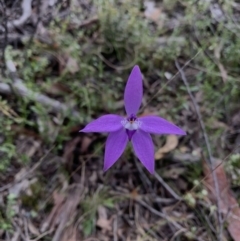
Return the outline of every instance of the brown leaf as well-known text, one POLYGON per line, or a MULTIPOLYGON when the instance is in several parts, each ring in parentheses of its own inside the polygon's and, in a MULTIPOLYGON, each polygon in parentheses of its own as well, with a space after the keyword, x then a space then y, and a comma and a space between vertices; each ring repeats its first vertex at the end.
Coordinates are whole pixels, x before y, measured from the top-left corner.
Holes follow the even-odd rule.
POLYGON ((11 129, 15 134, 27 136, 32 137, 38 140, 42 139, 41 138, 39 134, 34 131, 30 130, 26 128, 24 128, 18 125, 13 124, 12 126, 11 124, 11 129))
POLYGON ((228 230, 232 237, 234 241, 240 241, 240 209, 239 207, 235 207, 237 208, 232 209, 232 213, 230 217, 228 219, 228 230))
POLYGON ((33 195, 32 194, 32 191, 30 187, 30 186, 38 181, 36 180, 38 179, 34 178, 30 180, 26 179, 23 180, 14 184, 13 186, 9 188, 9 192, 10 194, 14 194, 17 197, 21 195, 21 193, 24 193, 28 195, 29 196, 33 195))
POLYGON ((106 219, 100 218, 96 221, 98 222, 96 223, 98 227, 99 227, 106 230, 110 231, 112 229, 111 226, 111 221, 106 219))
POLYGON ((36 236, 39 236, 40 234, 40 233, 36 227, 35 227, 31 221, 28 222, 28 226, 30 233, 31 233, 36 236))
POLYGON ((178 139, 176 135, 168 135, 167 138, 165 145, 158 150, 155 154, 155 159, 158 160, 164 157, 165 154, 173 150, 177 147, 178 143, 178 139))
POLYGON ((64 148, 63 158, 64 162, 65 163, 69 166, 71 166, 71 165, 73 158, 73 153, 76 147, 79 143, 81 141, 81 137, 79 136, 78 136, 73 139, 67 142, 64 148))
POLYGON ((20 239, 21 230, 19 228, 14 234, 11 240, 12 241, 19 241, 20 239))
POLYGON ((66 197, 64 197, 66 196, 55 191, 53 193, 54 206, 51 212, 47 218, 43 223, 40 230, 42 231, 40 232, 45 232, 45 231, 54 227, 57 223, 56 217, 58 217, 62 210, 62 207, 66 197))
POLYGON ((68 189, 67 198, 61 210, 62 210, 55 219, 59 220, 59 224, 57 229, 52 240, 53 241, 66 241, 70 240, 72 241, 79 240, 77 237, 77 232, 76 232, 72 234, 73 231, 75 226, 74 222, 76 214, 77 214, 77 207, 82 197, 83 192, 84 190, 82 186, 76 184, 72 184, 68 189), (67 228, 66 224, 68 224, 67 228))
POLYGON ((69 226, 65 231, 63 234, 62 239, 61 237, 61 241, 78 241, 80 240, 78 230, 77 232, 77 227, 75 226, 69 226))
MULTIPOLYGON (((237 201, 233 195, 231 189, 230 191, 230 186, 223 166, 221 161, 219 160, 214 163, 215 168, 214 171, 216 174, 220 192, 219 198, 221 199, 219 200, 220 206, 220 210, 226 217, 228 224, 228 230, 232 237, 234 241, 240 241, 240 209, 237 201)), ((204 168, 204 173, 206 177, 204 183, 208 191, 209 197, 212 202, 216 204, 217 202, 217 197, 214 182, 213 175, 210 170, 208 165, 205 162, 203 166, 204 168)))
POLYGON ((134 190, 130 193, 130 197, 135 200, 136 199, 140 198, 139 191, 138 193, 138 188, 137 188, 133 189, 134 190))
MULTIPOLYGON (((236 205, 236 202, 232 196, 230 190, 229 185, 225 171, 223 166, 220 161, 216 161, 214 165, 215 166, 215 170, 214 171, 216 175, 219 187, 220 193, 220 210, 221 212, 226 214, 230 208, 231 208, 236 205)), ((203 166, 204 170, 204 173, 206 177, 204 183, 208 191, 209 197, 212 202, 217 203, 217 196, 214 183, 213 175, 207 163, 205 162, 203 166)))
POLYGON ((94 139, 87 136, 83 136, 83 137, 80 150, 82 152, 80 153, 84 153, 87 152, 88 148, 93 141, 94 139))
POLYGON ((52 230, 56 228, 56 231, 52 240, 53 241, 79 241, 78 233, 74 223, 74 219, 76 212, 77 205, 78 205, 82 196, 83 188, 81 185, 72 184, 72 185, 68 187, 67 194, 66 196, 55 191, 53 194, 54 206, 51 212, 46 220, 42 225, 41 232, 45 232, 47 230, 52 230))
POLYGON ((62 95, 71 93, 71 90, 65 85, 59 82, 55 82, 57 83, 53 83, 49 86, 50 85, 43 86, 46 93, 53 95, 62 95))
POLYGON ((107 216, 107 212, 106 208, 100 205, 98 208, 98 219, 96 225, 97 223, 97 226, 105 230, 110 231, 112 230, 111 220, 108 220, 107 216))

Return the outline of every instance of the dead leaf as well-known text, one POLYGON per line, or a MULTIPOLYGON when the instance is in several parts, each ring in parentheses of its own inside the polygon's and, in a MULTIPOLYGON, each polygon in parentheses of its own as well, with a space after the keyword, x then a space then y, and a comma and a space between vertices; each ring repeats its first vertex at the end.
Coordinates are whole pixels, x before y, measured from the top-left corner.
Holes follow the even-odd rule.
POLYGON ((67 195, 61 194, 55 191, 54 190, 53 196, 54 202, 54 206, 51 212, 47 218, 42 225, 41 232, 45 232, 47 230, 53 230, 57 227, 56 231, 52 240, 55 241, 76 241, 80 240, 78 236, 79 236, 74 222, 74 218, 76 213, 76 209, 79 203, 82 196, 83 188, 81 185, 73 184, 67 188, 67 195))
POLYGON ((70 237, 71 238, 70 240, 72 241, 79 240, 77 237, 77 232, 75 232, 74 236, 72 233, 74 229, 75 225, 74 221, 76 220, 74 218, 77 213, 76 211, 77 207, 81 200, 84 189, 81 185, 77 184, 72 184, 68 189, 67 198, 63 205, 61 209, 61 212, 56 216, 53 218, 59 222, 59 224, 55 233, 53 237, 52 241, 68 241, 70 237), (67 226, 65 225, 68 224, 67 226))
POLYGON ((59 82, 54 82, 56 83, 53 83, 49 86, 48 84, 44 85, 43 84, 44 91, 48 94, 55 95, 59 95, 70 94, 71 92, 70 88, 65 85, 64 84, 59 82))
POLYGON ((131 199, 135 200, 139 198, 140 198, 139 191, 138 193, 138 188, 134 188, 132 192, 130 194, 131 199))
POLYGON ((56 216, 57 218, 61 212, 63 204, 65 200, 66 196, 55 191, 53 193, 54 206, 51 212, 47 218, 43 223, 40 230, 41 232, 45 232, 47 230, 52 228, 57 224, 56 220, 56 216))
MULTIPOLYGON (((219 198, 221 199, 219 200, 220 206, 220 210, 225 216, 227 220, 228 224, 228 230, 234 241, 240 241, 240 209, 237 201, 233 195, 231 189, 230 191, 230 186, 222 163, 220 160, 216 160, 214 164, 215 168, 214 171, 216 174, 220 192, 219 198)), ((204 183, 208 191, 209 197, 209 198, 212 202, 216 204, 217 202, 217 197, 214 182, 213 175, 211 172, 209 167, 206 162, 205 162, 203 166, 204 168, 204 173, 206 177, 204 183)))
POLYGON ((155 159, 158 160, 164 157, 165 154, 168 153, 176 148, 178 144, 178 139, 176 135, 168 135, 167 138, 165 145, 158 150, 155 154, 155 159))
POLYGON ((229 126, 222 122, 218 120, 212 120, 214 121, 210 122, 212 124, 210 124, 212 129, 223 129, 223 128, 227 130, 230 129, 229 126))
POLYGON ((181 146, 179 149, 181 153, 185 153, 189 152, 189 147, 185 146, 181 146))
POLYGON ((112 229, 111 226, 111 222, 109 220, 101 218, 100 217, 97 221, 97 223, 96 223, 98 227, 99 227, 106 230, 110 231, 112 229))
POLYGON ((35 227, 31 221, 28 221, 28 226, 30 233, 31 233, 36 236, 39 236, 40 234, 40 233, 36 227, 35 227))
POLYGON ((79 71, 79 66, 76 59, 72 58, 73 57, 68 57, 68 59, 66 65, 66 69, 72 74, 74 74, 79 71))
POLYGON ((89 136, 84 136, 82 140, 81 146, 80 150, 82 154, 83 153, 87 152, 88 148, 93 141, 93 138, 87 137, 89 136))
POLYGON ((76 226, 69 226, 63 234, 62 239, 61 237, 61 241, 77 241, 82 240, 79 238, 79 234, 77 230, 78 230, 76 226))
POLYGON ((97 172, 95 171, 93 171, 91 175, 88 179, 91 183, 96 183, 97 179, 98 175, 97 177, 97 172))
MULTIPOLYGON (((232 196, 230 192, 229 185, 225 171, 223 166, 221 162, 219 161, 215 161, 214 166, 215 166, 215 170, 214 171, 216 175, 218 182, 220 193, 220 211, 223 213, 227 214, 229 208, 232 208, 232 205, 236 205, 236 201, 235 203, 233 198, 232 200, 232 196)), ((217 202, 217 196, 214 183, 213 175, 207 163, 205 161, 203 166, 204 170, 204 173, 206 177, 204 183, 204 184, 208 191, 208 195, 210 200, 215 203, 217 202)))
POLYGON ((14 234, 11 240, 12 241, 19 241, 20 239, 21 230, 19 229, 17 229, 17 230, 14 234))
POLYGON ((159 22, 160 18, 162 12, 160 8, 156 7, 155 2, 151 1, 145 1, 144 4, 145 8, 145 12, 144 13, 147 19, 151 20, 155 22, 159 22))
POLYGON ((185 168, 178 167, 174 167, 169 170, 164 171, 163 176, 163 177, 167 178, 178 179, 179 176, 185 172, 185 168))
POLYGON ((28 195, 29 196, 33 195, 32 194, 32 191, 30 187, 30 186, 38 181, 37 178, 34 178, 30 180, 26 179, 23 180, 14 184, 13 186, 9 188, 9 194, 12 194, 17 197, 20 196, 21 193, 24 193, 28 195))
POLYGON ((99 218, 107 219, 107 211, 105 207, 100 205, 98 207, 98 214, 99 218))
POLYGON ((80 142, 82 137, 78 136, 73 139, 67 142, 64 148, 63 159, 64 164, 68 165, 67 166, 67 169, 71 169, 71 167, 74 155, 73 153, 75 149, 80 142))
POLYGON ((98 208, 98 219, 96 225, 97 223, 97 226, 105 230, 110 231, 112 230, 111 220, 108 220, 107 216, 107 212, 106 208, 100 205, 98 208))
POLYGON ((34 131, 30 130, 31 129, 24 128, 18 125, 13 124, 12 126, 11 124, 11 130, 16 134, 18 134, 18 136, 22 135, 32 137, 35 139, 40 140, 41 138, 39 134, 34 131))

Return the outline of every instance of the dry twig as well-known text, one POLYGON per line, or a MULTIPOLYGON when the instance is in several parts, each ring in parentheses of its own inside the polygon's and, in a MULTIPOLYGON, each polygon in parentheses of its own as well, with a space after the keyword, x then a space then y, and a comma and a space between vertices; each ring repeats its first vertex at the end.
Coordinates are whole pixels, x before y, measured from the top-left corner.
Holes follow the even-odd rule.
POLYGON ((183 230, 181 231, 186 232, 187 230, 180 225, 174 220, 170 217, 163 213, 158 211, 158 210, 155 209, 150 206, 142 200, 138 199, 136 199, 137 202, 147 209, 152 213, 162 218, 167 220, 169 223, 173 224, 174 227, 178 230, 183 230))
POLYGON ((20 18, 8 23, 7 25, 9 29, 13 29, 14 27, 18 27, 24 24, 31 15, 32 11, 32 6, 31 8, 32 0, 23 0, 22 3, 22 14, 20 18))
POLYGON ((70 106, 67 105, 42 94, 38 93, 35 92, 29 89, 24 85, 23 81, 16 76, 16 69, 12 61, 7 61, 7 67, 10 72, 11 77, 13 81, 14 82, 10 85, 5 83, 0 83, 0 93, 5 94, 11 94, 13 93, 21 97, 26 97, 39 103, 47 107, 50 107, 50 110, 56 113, 60 112, 65 114, 68 113, 72 114, 75 118, 79 118, 79 116, 80 116, 78 112, 73 110, 70 106))
POLYGON ((170 186, 166 183, 165 182, 160 175, 155 172, 154 175, 155 177, 161 184, 176 200, 181 201, 182 199, 170 186))
POLYGON ((220 206, 220 193, 219 186, 216 174, 214 168, 214 163, 213 165, 214 160, 213 159, 210 145, 208 136, 206 132, 205 126, 200 112, 199 107, 192 93, 185 75, 183 69, 184 68, 181 68, 177 60, 175 60, 175 64, 187 89, 187 91, 191 99, 195 109, 203 134, 205 142, 207 149, 209 164, 213 177, 215 189, 216 190, 217 202, 218 221, 219 225, 218 236, 218 241, 221 241, 222 239, 223 225, 223 220, 221 215, 220 206))

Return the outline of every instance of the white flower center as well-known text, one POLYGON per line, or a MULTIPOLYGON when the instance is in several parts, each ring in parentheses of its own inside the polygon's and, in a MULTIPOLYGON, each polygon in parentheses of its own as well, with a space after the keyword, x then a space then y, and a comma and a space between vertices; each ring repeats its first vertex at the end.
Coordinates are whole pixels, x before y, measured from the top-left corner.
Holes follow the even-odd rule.
POLYGON ((141 123, 141 121, 136 120, 138 119, 134 120, 131 120, 125 119, 121 121, 121 123, 124 127, 125 129, 132 130, 136 130, 140 127, 141 123))

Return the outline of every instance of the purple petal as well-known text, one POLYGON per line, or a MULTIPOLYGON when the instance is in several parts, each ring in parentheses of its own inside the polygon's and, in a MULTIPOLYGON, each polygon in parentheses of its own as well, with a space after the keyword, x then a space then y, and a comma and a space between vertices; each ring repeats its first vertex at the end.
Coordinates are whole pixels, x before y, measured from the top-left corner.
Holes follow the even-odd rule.
POLYGON ((136 115, 138 111, 142 101, 143 92, 142 75, 139 66, 136 65, 132 70, 125 88, 124 97, 125 107, 127 115, 129 116, 132 114, 136 115))
POLYGON ((124 128, 121 128, 120 130, 113 132, 110 133, 107 139, 106 143, 104 159, 104 171, 108 170, 119 158, 122 154, 128 142, 128 137, 124 128))
POLYGON ((116 115, 110 114, 99 117, 98 119, 97 119, 89 123, 84 129, 80 130, 80 132, 111 132, 116 131, 122 127, 121 120, 123 120, 123 117, 116 115))
POLYGON ((150 134, 145 132, 141 130, 137 130, 132 137, 132 142, 134 150, 136 155, 144 166, 146 167, 149 172, 153 174, 154 172, 154 167, 155 163, 154 158, 154 146, 150 134))
POLYGON ((177 126, 171 123, 164 119, 157 116, 145 116, 147 117, 143 117, 139 118, 139 121, 141 121, 140 129, 145 131, 146 132, 156 134, 169 134, 182 135, 186 135, 186 132, 177 126))
POLYGON ((126 129, 126 131, 129 141, 131 141, 132 137, 136 131, 137 130, 130 130, 126 129))

